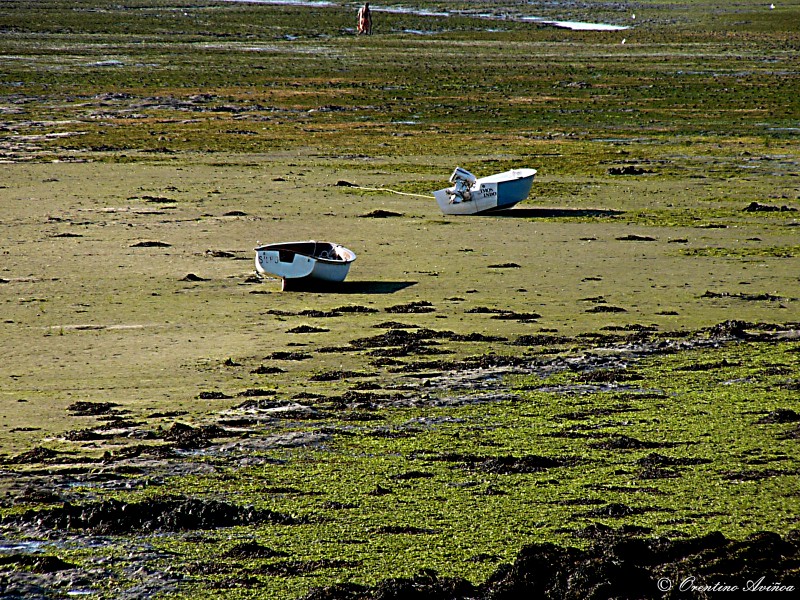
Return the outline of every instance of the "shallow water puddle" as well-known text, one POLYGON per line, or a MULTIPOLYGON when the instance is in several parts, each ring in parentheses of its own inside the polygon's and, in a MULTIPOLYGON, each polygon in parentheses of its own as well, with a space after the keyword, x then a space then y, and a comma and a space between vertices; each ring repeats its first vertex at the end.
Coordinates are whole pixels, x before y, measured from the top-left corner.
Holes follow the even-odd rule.
POLYGON ((616 31, 629 29, 629 26, 623 26, 607 24, 583 22, 548 20, 538 17, 520 17, 521 21, 529 22, 530 21, 546 25, 578 31, 616 31))
POLYGON ((0 541, 0 554, 15 553, 22 553, 31 554, 43 551, 44 542, 38 541, 12 540, 14 541, 0 541))
POLYGON ((336 3, 325 0, 223 0, 227 2, 234 2, 256 4, 280 5, 303 6, 319 7, 322 6, 336 6, 336 3))

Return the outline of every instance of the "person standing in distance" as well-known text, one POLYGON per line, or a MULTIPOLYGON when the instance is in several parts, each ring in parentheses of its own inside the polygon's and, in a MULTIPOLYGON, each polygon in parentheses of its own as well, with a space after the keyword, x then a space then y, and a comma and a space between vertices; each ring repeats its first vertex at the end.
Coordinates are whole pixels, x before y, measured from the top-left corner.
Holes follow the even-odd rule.
POLYGON ((361 34, 372 35, 372 19, 368 1, 358 10, 357 25, 357 34, 361 34))

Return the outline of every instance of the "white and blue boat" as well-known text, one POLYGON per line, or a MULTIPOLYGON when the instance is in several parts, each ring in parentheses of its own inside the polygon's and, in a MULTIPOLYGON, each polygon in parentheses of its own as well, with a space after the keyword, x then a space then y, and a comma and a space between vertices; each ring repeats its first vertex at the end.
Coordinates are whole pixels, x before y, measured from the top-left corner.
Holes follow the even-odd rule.
POLYGON ((274 243, 256 247, 255 268, 260 275, 271 275, 281 278, 283 290, 302 287, 312 286, 316 283, 335 283, 344 281, 349 271, 350 266, 356 259, 356 253, 336 243, 310 240, 304 241, 274 243))
POLYGON ((529 168, 515 169, 482 178, 477 178, 464 168, 456 167, 449 181, 455 185, 434 192, 434 196, 442 212, 449 215, 477 214, 511 208, 528 197, 537 171, 529 168))

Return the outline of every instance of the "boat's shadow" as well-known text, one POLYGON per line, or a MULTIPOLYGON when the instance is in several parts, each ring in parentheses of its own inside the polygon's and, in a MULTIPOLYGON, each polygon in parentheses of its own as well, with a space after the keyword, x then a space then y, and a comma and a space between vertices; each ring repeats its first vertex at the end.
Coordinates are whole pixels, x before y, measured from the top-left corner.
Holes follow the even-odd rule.
POLYGON ((491 211, 483 214, 493 216, 497 216, 519 218, 562 218, 566 217, 581 218, 596 218, 609 217, 624 214, 624 211, 604 209, 569 209, 547 208, 518 208, 491 211))
POLYGON ((295 284, 290 287, 291 291, 310 291, 337 294, 391 294, 416 284, 416 281, 365 281, 348 281, 335 283, 315 282, 310 282, 302 284, 295 284))

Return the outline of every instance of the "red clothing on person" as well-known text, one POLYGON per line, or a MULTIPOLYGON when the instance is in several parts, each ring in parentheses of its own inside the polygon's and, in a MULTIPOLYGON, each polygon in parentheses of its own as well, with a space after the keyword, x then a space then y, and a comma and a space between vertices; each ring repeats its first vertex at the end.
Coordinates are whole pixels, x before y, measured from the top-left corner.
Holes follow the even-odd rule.
POLYGON ((370 8, 368 2, 358 10, 357 33, 360 34, 366 34, 370 35, 372 32, 372 21, 370 8))

